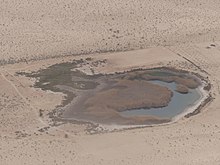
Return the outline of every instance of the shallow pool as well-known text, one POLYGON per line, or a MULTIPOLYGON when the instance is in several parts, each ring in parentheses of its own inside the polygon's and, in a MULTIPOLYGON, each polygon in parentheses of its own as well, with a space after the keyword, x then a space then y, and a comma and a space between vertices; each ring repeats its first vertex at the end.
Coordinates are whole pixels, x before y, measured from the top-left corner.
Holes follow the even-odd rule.
POLYGON ((154 81, 149 81, 149 82, 163 86, 167 87, 168 88, 173 91, 173 96, 171 100, 168 105, 168 106, 161 108, 157 108, 143 109, 145 108, 138 109, 134 109, 121 112, 120 113, 121 116, 129 117, 133 116, 137 116, 150 115, 162 118, 168 118, 170 119, 180 114, 193 105, 198 100, 202 97, 202 96, 198 90, 196 89, 189 89, 189 93, 185 94, 182 94, 175 91, 176 87, 176 83, 175 82, 169 83, 161 81, 156 80, 154 81))

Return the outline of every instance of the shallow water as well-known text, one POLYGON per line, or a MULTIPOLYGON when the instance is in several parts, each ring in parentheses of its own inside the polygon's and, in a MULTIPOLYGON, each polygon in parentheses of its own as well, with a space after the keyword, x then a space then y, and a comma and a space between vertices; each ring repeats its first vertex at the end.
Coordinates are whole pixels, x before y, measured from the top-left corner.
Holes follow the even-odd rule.
MULTIPOLYGON (((59 117, 63 119, 69 119, 108 124, 133 125, 160 124, 169 122, 174 117, 180 114, 196 102, 202 97, 199 90, 190 90, 188 94, 181 94, 175 91, 176 87, 176 83, 165 83, 168 82, 177 82, 188 87, 198 87, 200 83, 196 77, 187 73, 165 69, 133 70, 128 72, 112 74, 107 74, 87 75, 76 68, 82 65, 86 64, 90 61, 84 60, 75 60, 66 63, 56 64, 44 69, 38 70, 40 71, 30 73, 20 72, 16 74, 39 79, 37 80, 34 86, 43 90, 50 90, 54 92, 62 92, 66 95, 65 99, 60 106, 57 107, 57 112, 61 112, 59 117), (167 104, 170 98, 170 91, 168 91, 167 96, 164 96, 164 100, 157 99, 157 95, 161 94, 165 94, 167 90, 155 87, 150 84, 146 85, 144 81, 167 87, 173 92, 173 96, 167 107, 162 108, 136 109, 123 111, 130 107, 142 107, 140 106, 152 107, 152 103, 154 104, 154 107, 159 107, 167 104), (146 97, 145 100, 154 98, 151 103, 142 104, 137 98, 143 99, 140 97, 146 97), (147 86, 142 87, 142 84, 136 85, 140 81, 147 86), (147 95, 143 92, 141 93, 142 89, 147 92, 152 91, 147 95), (118 97, 117 100, 111 100, 111 98, 118 97), (133 83, 129 90, 129 83, 133 83), (111 91, 113 88, 117 95, 111 91), (88 100, 94 99, 91 103, 88 100), (109 101, 113 102, 108 106, 109 101), (125 84, 120 87, 120 83, 125 84), (99 98, 102 93, 103 98, 99 98), (133 116, 142 116, 136 118, 133 116), (131 99, 130 96, 134 98, 134 100, 131 99), (162 102, 166 100, 166 104, 162 102)), ((99 63, 103 61, 95 61, 99 63)))
POLYGON ((176 83, 175 82, 169 83, 161 81, 156 81, 158 80, 154 81, 149 81, 152 83, 167 87, 168 88, 173 91, 173 96, 170 102, 167 107, 160 108, 140 109, 127 110, 127 111, 120 112, 120 115, 123 116, 127 117, 136 116, 151 115, 162 118, 166 118, 171 119, 176 116, 180 114, 190 107, 198 100, 203 96, 195 89, 189 89, 189 93, 187 94, 182 94, 175 91, 176 87, 176 83))

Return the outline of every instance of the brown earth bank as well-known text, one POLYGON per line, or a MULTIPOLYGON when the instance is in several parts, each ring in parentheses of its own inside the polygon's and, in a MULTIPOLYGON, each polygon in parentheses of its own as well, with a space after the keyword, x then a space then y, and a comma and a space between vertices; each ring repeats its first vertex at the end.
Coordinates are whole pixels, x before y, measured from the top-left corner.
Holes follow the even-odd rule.
MULTIPOLYGON (((109 89, 100 91, 96 93, 91 97, 84 101, 84 103, 80 109, 81 112, 87 119, 101 123, 128 124, 141 124, 158 123, 160 120, 158 122, 155 117, 144 116, 142 117, 132 117, 134 118, 129 117, 125 118, 120 116, 119 112, 126 110, 133 109, 143 108, 162 107, 167 106, 172 96, 172 91, 164 87, 157 85, 152 84, 145 81, 141 81, 133 80, 135 81, 127 80, 119 80, 116 84, 109 89)), ((170 121, 168 120, 161 120, 162 121, 170 121)))

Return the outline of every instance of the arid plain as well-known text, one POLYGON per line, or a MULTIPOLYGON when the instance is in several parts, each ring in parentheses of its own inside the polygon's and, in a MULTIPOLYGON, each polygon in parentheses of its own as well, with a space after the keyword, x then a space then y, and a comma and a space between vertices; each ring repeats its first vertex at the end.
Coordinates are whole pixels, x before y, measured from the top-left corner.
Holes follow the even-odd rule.
POLYGON ((0 74, 0 164, 8 165, 15 164, 57 164, 98 165, 153 164, 158 165, 171 164, 194 165, 209 164, 218 165, 220 161, 220 74, 220 2, 216 0, 185 1, 181 0, 154 0, 138 1, 134 0, 104 1, 95 0, 82 2, 74 0, 42 1, 23 1, 19 0, 12 2, 0 0, 0 11, 1 15, 0 24, 0 74), (58 92, 46 91, 33 87, 36 79, 19 75, 18 72, 33 72, 57 64, 73 60, 88 59, 93 59, 84 65, 80 66, 78 69, 88 74, 122 72, 134 69, 143 68, 167 67, 184 70, 198 74, 207 79, 211 85, 210 93, 213 99, 201 109, 199 114, 187 118, 183 117, 173 123, 152 127, 119 130, 117 125, 102 127, 88 123, 68 121, 54 121, 49 117, 56 107, 60 105, 65 98, 65 94, 58 92))

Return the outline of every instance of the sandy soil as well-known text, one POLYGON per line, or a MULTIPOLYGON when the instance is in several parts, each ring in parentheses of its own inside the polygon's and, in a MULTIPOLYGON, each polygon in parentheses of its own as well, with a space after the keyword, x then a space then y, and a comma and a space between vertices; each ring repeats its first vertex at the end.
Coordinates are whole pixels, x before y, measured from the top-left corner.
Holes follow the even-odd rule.
MULTIPOLYGON (((92 58, 101 59, 108 59, 105 65, 92 66, 95 72, 111 72, 135 68, 138 66, 151 67, 170 66, 181 69, 193 71, 209 78, 212 84, 211 92, 215 100, 205 107, 200 114, 189 118, 182 119, 177 122, 170 125, 137 129, 127 130, 116 132, 96 134, 90 125, 81 125, 73 123, 63 124, 57 122, 57 126, 51 126, 50 121, 45 114, 61 103, 62 95, 43 91, 30 87, 33 83, 32 79, 19 76, 15 76, 15 72, 24 70, 27 71, 33 71, 63 61, 69 61, 72 57, 41 61, 27 64, 23 63, 12 65, 8 65, 1 68, 1 99, 1 145, 0 149, 1 161, 5 164, 63 164, 101 164, 143 164, 147 163, 154 164, 219 164, 220 153, 219 151, 220 143, 219 128, 220 126, 218 109, 219 105, 219 100, 218 66, 216 62, 218 60, 219 46, 208 50, 206 47, 209 43, 204 44, 188 45, 182 45, 177 47, 161 48, 153 48, 145 50, 128 52, 126 57, 126 53, 109 54, 97 54, 91 55, 92 58), (39 109, 43 109, 43 116, 39 116, 39 109), (191 54, 196 51, 198 53, 191 54), (210 54, 213 58, 209 58, 210 54), (179 55, 180 53, 184 58, 179 55)), ((90 55, 73 57, 72 59, 86 58, 90 55)))
MULTIPOLYGON (((187 165, 205 165, 209 164, 216 165, 220 164, 220 77, 220 35, 219 31, 220 19, 220 2, 216 0, 185 1, 181 0, 161 0, 138 1, 134 0, 122 1, 80 1, 61 0, 55 1, 49 0, 43 1, 8 1, 0 0, 0 12, 3 16, 0 20, 0 53, 1 63, 23 60, 46 58, 57 56, 64 56, 60 58, 20 63, 12 65, 5 65, 0 67, 0 164, 9 165, 15 164, 20 165, 28 164, 45 165, 51 164, 108 165, 129 165, 137 164, 168 165, 172 164, 187 165), (89 124, 66 123, 59 122, 54 125, 46 114, 60 104, 64 95, 60 93, 46 92, 31 87, 34 79, 16 76, 15 71, 34 71, 56 63, 85 57, 91 57, 97 59, 107 59, 106 64, 91 67, 95 72, 108 73, 127 70, 140 67, 144 68, 166 66, 195 72, 209 79, 211 83, 211 94, 215 99, 204 107, 200 114, 188 118, 184 118, 170 125, 136 129, 97 134, 89 124), (67 55, 95 52, 125 50, 144 48, 150 48, 136 51, 63 57, 67 55)), ((81 69, 86 72, 90 72, 90 64, 81 69)), ((100 128, 99 132, 105 131, 100 128)))
POLYGON ((0 32, 1 40, 0 44, 1 54, 1 63, 23 60, 38 59, 75 54, 109 51, 128 50, 150 47, 157 45, 164 46, 192 42, 194 43, 211 41, 220 39, 219 26, 220 28, 220 4, 218 0, 201 0, 197 1, 171 0, 148 0, 144 1, 132 0, 94 0, 86 0, 82 1, 74 0, 59 0, 55 1, 51 0, 37 1, 32 0, 30 1, 17 0, 8 2, 4 0, 0 0, 0 14, 2 17, 0 21, 0 32))

